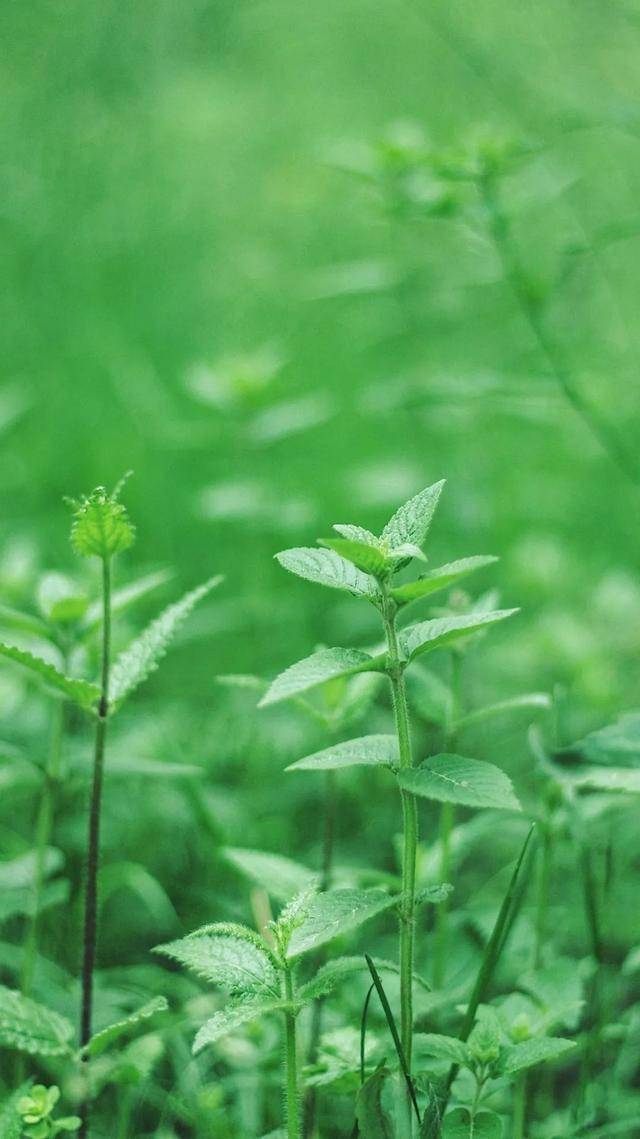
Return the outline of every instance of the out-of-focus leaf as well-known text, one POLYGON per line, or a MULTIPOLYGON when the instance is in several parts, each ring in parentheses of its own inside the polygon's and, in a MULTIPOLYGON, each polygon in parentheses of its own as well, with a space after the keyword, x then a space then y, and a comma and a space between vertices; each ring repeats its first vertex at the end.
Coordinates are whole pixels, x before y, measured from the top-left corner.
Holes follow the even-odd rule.
POLYGON ((25 650, 0 642, 0 654, 25 668, 44 684, 46 688, 54 694, 70 700, 86 710, 90 709, 95 703, 99 697, 100 691, 97 686, 85 680, 68 677, 61 673, 51 664, 25 650))
POLYGON ((536 1037, 507 1047, 502 1050, 499 1063, 500 1071, 507 1075, 511 1075, 544 1062, 553 1061, 576 1047, 576 1042, 564 1038, 546 1037, 536 1037))
POLYGON ((100 1055, 115 1041, 119 1039, 140 1023, 149 1019, 158 1013, 168 1011, 168 1003, 164 997, 160 996, 154 998, 146 1004, 128 1016, 93 1035, 83 1051, 93 1057, 100 1055))
POLYGON ((316 877, 312 871, 285 856, 253 850, 227 847, 221 852, 225 858, 248 878, 265 889, 278 901, 285 902, 311 885, 316 877))
POLYGON ((274 680, 259 703, 260 708, 285 700, 316 687, 331 679, 341 676, 349 676, 366 671, 380 671, 384 666, 384 656, 374 658, 367 653, 356 649, 330 648, 321 650, 289 667, 274 680))
POLYGON ((55 1056, 68 1055, 70 1051, 70 1042, 74 1031, 73 1026, 68 1020, 52 1010, 24 996, 18 992, 0 985, 0 1045, 40 1056, 55 1056))

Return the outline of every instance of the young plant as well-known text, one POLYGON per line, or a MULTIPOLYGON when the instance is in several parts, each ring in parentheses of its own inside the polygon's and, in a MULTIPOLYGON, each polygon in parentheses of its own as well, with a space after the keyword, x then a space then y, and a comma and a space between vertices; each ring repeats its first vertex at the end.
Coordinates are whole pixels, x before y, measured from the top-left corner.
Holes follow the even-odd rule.
POLYGON ((486 557, 471 557, 442 566, 412 581, 400 583, 395 576, 413 561, 425 562, 423 547, 442 488, 441 482, 427 488, 399 508, 378 536, 358 525, 336 525, 337 536, 322 541, 319 548, 293 548, 276 555, 283 567, 310 581, 346 591, 374 606, 380 615, 385 640, 384 649, 372 653, 352 648, 326 648, 295 664, 276 678, 260 702, 263 707, 308 693, 330 679, 370 672, 385 673, 390 684, 396 735, 373 735, 337 744, 291 765, 296 769, 333 770, 356 765, 383 766, 395 772, 400 792, 403 821, 402 887, 399 920, 400 1012, 400 1040, 410 1070, 412 1058, 414 942, 416 899, 416 856, 418 824, 417 797, 472 806, 520 810, 508 777, 494 765, 446 752, 414 766, 405 678, 406 669, 423 654, 439 649, 511 615, 515 610, 482 611, 424 621, 399 628, 398 615, 410 604, 425 598, 494 560, 486 557))

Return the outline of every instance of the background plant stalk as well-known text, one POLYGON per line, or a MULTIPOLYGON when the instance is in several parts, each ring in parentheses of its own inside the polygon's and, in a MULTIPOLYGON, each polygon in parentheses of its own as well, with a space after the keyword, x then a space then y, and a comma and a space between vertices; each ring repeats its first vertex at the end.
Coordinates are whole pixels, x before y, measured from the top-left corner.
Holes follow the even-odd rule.
MULTIPOLYGON (((409 1071, 411 1070, 413 1023, 413 995, 412 990, 414 951, 416 858, 418 832, 417 804, 414 795, 402 789, 403 835, 402 880, 402 896, 400 908, 400 973, 401 1041, 409 1071)), ((405 664, 400 655, 397 634, 395 604, 386 593, 384 597, 385 601, 383 612, 388 654, 387 669, 391 687, 394 714, 399 750, 399 764, 401 769, 411 768, 413 763, 408 708, 404 676, 405 664)))
MULTIPOLYGON (((300 1097, 298 1083, 297 1039, 296 1034, 296 1018, 294 1012, 286 1011, 284 1015, 285 1019, 285 1043, 287 1139, 300 1139, 300 1097)), ((290 967, 285 964, 284 981, 285 999, 292 1003, 294 999, 293 980, 290 967)))
MULTIPOLYGON (((95 738, 93 777, 89 816, 83 945, 81 1022, 80 1031, 80 1046, 84 1049, 92 1034, 93 981, 96 953, 97 933, 98 877, 100 850, 100 830, 102 795, 108 717, 111 632, 111 568, 110 559, 106 557, 102 559, 103 571, 103 587, 102 591, 103 609, 101 687, 95 738)), ((90 1099, 87 1070, 85 1097, 81 1112, 82 1122, 79 1139, 87 1139, 89 1132, 90 1099)), ((88 1065, 88 1057, 84 1055, 84 1064, 88 1065)))

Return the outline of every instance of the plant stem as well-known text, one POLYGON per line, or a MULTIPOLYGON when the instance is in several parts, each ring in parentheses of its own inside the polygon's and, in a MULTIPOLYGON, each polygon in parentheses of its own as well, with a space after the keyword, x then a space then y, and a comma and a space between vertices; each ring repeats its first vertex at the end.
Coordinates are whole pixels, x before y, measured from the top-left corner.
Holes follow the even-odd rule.
MULTIPOLYGON (((444 980, 447 955, 449 928, 449 916, 448 899, 445 898, 436 908, 433 980, 433 986, 436 990, 441 987, 444 980)), ((454 752, 456 747, 456 727, 461 713, 462 655, 454 650, 451 654, 451 689, 452 697, 444 743, 444 752, 454 752)), ((455 811, 453 803, 443 803, 440 812, 440 833, 441 855, 439 876, 442 883, 449 881, 451 869, 451 839, 455 818, 455 811)))
POLYGON ((552 375, 567 400, 614 463, 630 482, 636 486, 640 486, 640 470, 620 439, 615 429, 585 397, 576 385, 557 345, 547 330, 539 299, 534 295, 511 238, 508 224, 500 200, 497 178, 492 172, 485 172, 479 179, 479 189, 487 215, 490 231, 507 279, 545 359, 552 375))
POLYGON ((547 922, 552 853, 551 819, 548 815, 544 823, 539 861, 535 930, 534 969, 541 968, 547 931, 547 922))
MULTIPOLYGON (((400 907, 400 969, 401 1041, 409 1072, 411 1068, 413 1025, 413 995, 412 991, 414 951, 416 857, 418 833, 418 817, 415 796, 402 789, 403 837, 402 880, 402 895, 400 907)), ((400 769, 407 769, 413 766, 409 719, 404 674, 405 662, 401 659, 397 636, 395 606, 386 595, 383 614, 388 653, 387 672, 390 681, 396 729, 398 740, 400 769)))
POLYGON ((525 1133, 526 1107, 526 1073, 522 1072, 517 1075, 514 1087, 513 1104, 512 1139, 524 1139, 525 1133))
MULTIPOLYGON (((92 1036, 93 978, 96 954, 101 805, 108 716, 111 627, 111 574, 110 559, 103 558, 103 605, 101 691, 96 727, 93 776, 89 815, 83 944, 81 1024, 80 1031, 80 1047, 84 1047, 92 1036)), ((84 1103, 81 1110, 82 1122, 79 1139, 87 1139, 89 1131, 90 1096, 87 1077, 84 1103)), ((85 1055, 83 1063, 88 1064, 88 1059, 85 1055)))
POLYGON ((26 940, 22 974, 22 993, 29 996, 32 986, 38 948, 40 915, 46 867, 46 853, 51 839, 57 786, 60 772, 60 763, 64 730, 65 710, 65 702, 58 702, 54 709, 51 736, 51 742, 38 811, 35 842, 36 856, 33 890, 33 908, 26 940))
MULTIPOLYGON (((286 1105, 287 1139, 300 1139, 300 1100, 298 1082, 297 1046, 296 1035, 296 1018, 294 1012, 286 1011, 284 1015, 285 1021, 285 1031, 286 1105)), ((290 967, 285 964, 284 981, 286 1001, 294 1001, 293 980, 290 967)))

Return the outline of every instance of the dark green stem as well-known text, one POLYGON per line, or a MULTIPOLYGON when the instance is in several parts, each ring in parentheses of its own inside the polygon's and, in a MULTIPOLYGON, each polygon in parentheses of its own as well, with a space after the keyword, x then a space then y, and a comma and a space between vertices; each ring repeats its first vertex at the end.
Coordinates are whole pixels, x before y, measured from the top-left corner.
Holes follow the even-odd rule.
POLYGON ((557 345, 547 330, 540 302, 533 292, 514 245, 500 199, 497 176, 487 171, 479 180, 479 189, 485 208, 490 231, 508 281, 553 377, 567 400, 621 472, 636 486, 640 485, 640 470, 622 443, 615 429, 584 396, 576 385, 557 345))
MULTIPOLYGON (((413 980, 415 909, 416 856, 418 835, 418 817, 415 797, 402 789, 403 837, 402 878, 402 895, 400 907, 400 995, 401 1017, 400 1037, 409 1072, 411 1070, 413 1025, 413 980)), ((384 618, 388 654, 387 669, 391 687, 394 714, 399 750, 399 766, 402 771, 413 766, 409 719, 404 674, 405 664, 400 655, 396 626, 395 607, 387 596, 384 618)))
MULTIPOLYGON (((299 1092, 296 1029, 296 1017, 294 1012, 287 1010, 284 1014, 285 1024, 285 1072, 286 1084, 285 1095, 287 1134, 287 1139, 300 1139, 300 1096, 299 1092)), ((284 983, 286 1000, 293 1003, 294 999, 293 980, 290 967, 285 966, 284 983)))
MULTIPOLYGON (((95 965, 97 936, 98 882, 100 850, 100 825, 104 766, 109 704, 109 683, 111 628, 111 575, 110 560, 106 557, 103 561, 103 610, 101 688, 95 736, 93 778, 89 814, 83 943, 81 1023, 80 1030, 80 1047, 84 1048, 92 1036, 93 978, 95 965)), ((90 1097, 87 1078, 86 1098, 82 1106, 82 1122, 79 1139, 88 1139, 89 1127, 90 1097)), ((83 1061, 88 1064, 86 1054, 83 1061)))

